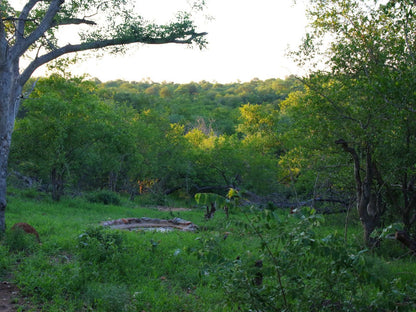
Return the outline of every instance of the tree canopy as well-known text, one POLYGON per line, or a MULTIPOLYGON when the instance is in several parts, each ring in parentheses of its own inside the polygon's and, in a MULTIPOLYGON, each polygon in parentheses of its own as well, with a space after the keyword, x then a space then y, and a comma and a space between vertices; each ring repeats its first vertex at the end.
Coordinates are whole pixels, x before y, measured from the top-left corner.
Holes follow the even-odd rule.
MULTIPOLYGON (((301 62, 320 63, 320 70, 316 70, 302 80, 307 87, 306 92, 287 101, 284 105, 285 110, 293 118, 302 120, 305 127, 302 131, 309 142, 305 147, 321 151, 317 155, 324 153, 330 155, 339 151, 347 154, 351 160, 351 174, 355 182, 357 207, 360 218, 363 224, 366 242, 371 242, 371 233, 378 227, 385 212, 394 210, 401 215, 407 229, 415 221, 416 211, 414 185, 415 179, 414 164, 414 109, 415 97, 414 88, 415 74, 416 30, 415 5, 413 1, 376 1, 372 2, 357 0, 340 1, 312 0, 309 12, 311 19, 312 32, 306 39, 297 56, 301 62)), ((329 161, 326 156, 321 162, 329 161)))

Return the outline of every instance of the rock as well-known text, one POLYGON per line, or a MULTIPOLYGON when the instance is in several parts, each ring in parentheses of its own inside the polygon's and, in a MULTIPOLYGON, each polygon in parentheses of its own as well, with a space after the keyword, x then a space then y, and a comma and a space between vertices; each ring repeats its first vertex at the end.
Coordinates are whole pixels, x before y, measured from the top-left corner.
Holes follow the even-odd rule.
POLYGON ((169 220, 160 219, 154 218, 143 217, 141 218, 124 218, 113 220, 105 221, 101 223, 102 226, 109 227, 116 229, 132 230, 137 229, 163 229, 167 230, 176 229, 184 231, 190 231, 195 232, 199 227, 190 221, 184 220, 180 218, 176 218, 169 220))

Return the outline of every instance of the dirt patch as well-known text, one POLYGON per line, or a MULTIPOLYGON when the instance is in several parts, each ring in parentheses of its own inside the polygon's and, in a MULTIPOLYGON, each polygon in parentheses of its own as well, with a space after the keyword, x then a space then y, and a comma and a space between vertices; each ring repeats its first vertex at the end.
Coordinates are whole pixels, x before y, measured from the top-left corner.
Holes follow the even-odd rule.
POLYGON ((22 307, 22 299, 19 298, 19 289, 14 285, 6 281, 2 281, 4 282, 0 282, 0 312, 13 312, 17 311, 18 307, 22 307))

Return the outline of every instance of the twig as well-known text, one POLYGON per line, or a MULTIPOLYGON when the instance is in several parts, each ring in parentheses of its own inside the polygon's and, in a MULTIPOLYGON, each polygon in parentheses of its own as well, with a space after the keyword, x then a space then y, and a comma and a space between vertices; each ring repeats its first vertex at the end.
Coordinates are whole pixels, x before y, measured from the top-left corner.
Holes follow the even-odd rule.
POLYGON ((347 243, 347 239, 348 227, 348 222, 349 214, 351 206, 352 205, 348 205, 347 208, 346 218, 345 221, 344 238, 345 243, 347 243))
POLYGON ((269 245, 262 235, 258 230, 251 222, 246 212, 244 212, 244 215, 248 222, 250 226, 254 231, 255 233, 260 239, 265 247, 267 252, 271 258, 275 266, 277 276, 279 285, 284 302, 284 304, 287 310, 290 311, 287 301, 284 287, 282 282, 281 273, 279 269, 279 265, 278 261, 274 255, 273 254, 269 246, 269 245))

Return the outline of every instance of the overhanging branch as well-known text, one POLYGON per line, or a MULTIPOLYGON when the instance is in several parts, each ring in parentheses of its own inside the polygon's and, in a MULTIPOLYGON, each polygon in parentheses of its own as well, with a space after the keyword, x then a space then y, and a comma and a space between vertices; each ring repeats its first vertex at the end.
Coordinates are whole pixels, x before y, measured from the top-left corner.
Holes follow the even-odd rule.
POLYGON ((76 52, 80 52, 90 50, 94 50, 102 48, 120 45, 126 45, 135 43, 152 44, 165 44, 169 43, 184 44, 192 44, 197 39, 206 35, 206 32, 199 33, 193 32, 189 32, 187 38, 154 38, 148 37, 140 38, 118 38, 95 41, 73 45, 69 44, 58 49, 52 51, 37 58, 33 61, 30 64, 23 72, 20 76, 19 83, 20 85, 24 85, 36 69, 45 64, 63 55, 76 52))
POLYGON ((56 22, 52 24, 52 27, 68 25, 77 25, 82 24, 93 25, 97 25, 96 22, 82 18, 72 18, 70 19, 66 19, 59 22, 56 22))

